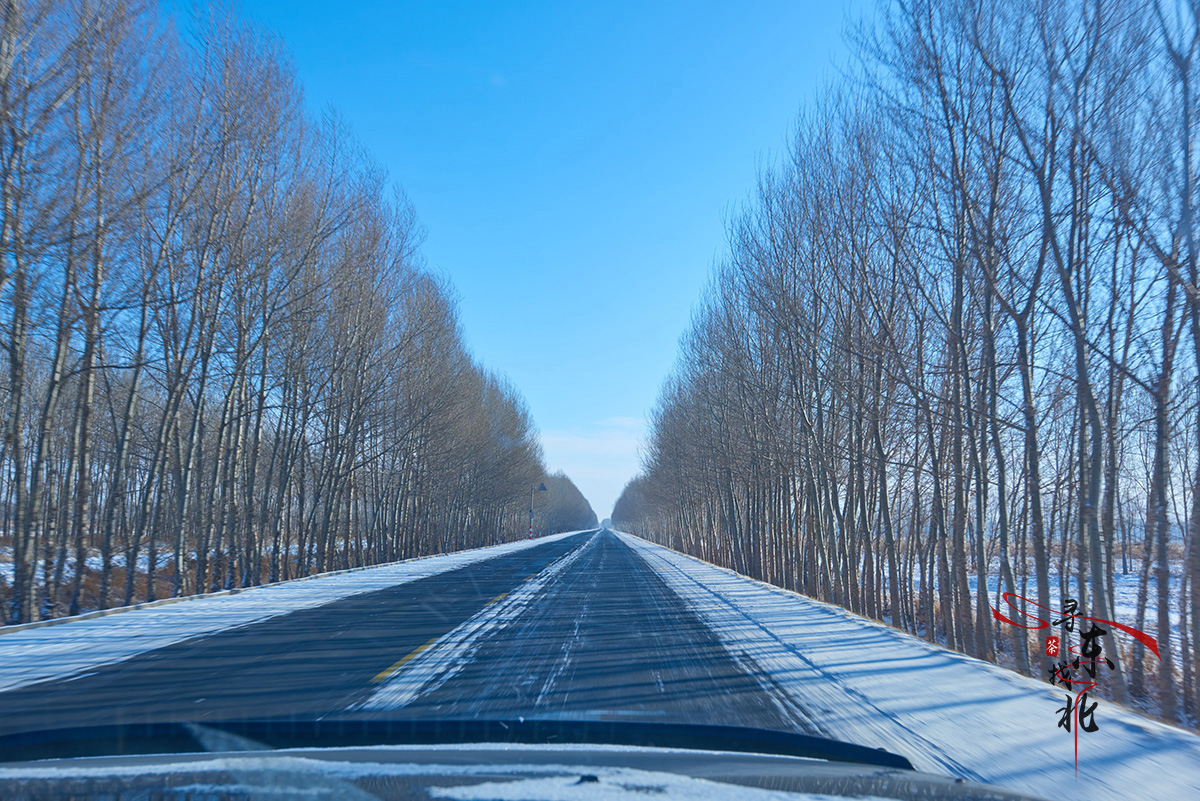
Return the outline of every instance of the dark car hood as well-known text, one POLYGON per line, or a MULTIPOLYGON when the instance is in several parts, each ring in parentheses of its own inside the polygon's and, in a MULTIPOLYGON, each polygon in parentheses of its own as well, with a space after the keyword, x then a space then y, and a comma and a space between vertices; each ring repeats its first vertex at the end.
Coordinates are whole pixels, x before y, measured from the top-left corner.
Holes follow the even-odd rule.
POLYGON ((764 730, 618 722, 544 720, 462 721, 332 719, 222 722, 217 724, 148 724, 30 733, 0 739, 0 795, 7 799, 72 797, 89 798, 214 798, 482 799, 735 798, 741 801, 774 798, 988 799, 1018 801, 1026 796, 955 779, 919 773, 901 756, 836 741, 764 730))

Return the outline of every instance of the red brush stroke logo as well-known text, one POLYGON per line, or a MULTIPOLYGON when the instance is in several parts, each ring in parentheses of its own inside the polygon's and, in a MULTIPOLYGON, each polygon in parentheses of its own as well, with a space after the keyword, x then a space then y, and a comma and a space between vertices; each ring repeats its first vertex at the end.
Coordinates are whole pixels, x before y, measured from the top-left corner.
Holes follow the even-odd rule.
POLYGON ((1110 620, 1058 612, 1017 594, 1009 592, 1004 592, 1001 597, 1019 614, 1037 621, 1038 625, 1025 625, 1017 622, 1007 617, 994 607, 991 607, 994 619, 1028 630, 1037 630, 1049 628, 1051 624, 1017 606, 1013 599, 1018 599, 1028 605, 1035 606, 1058 617, 1070 617, 1080 620, 1086 620, 1109 625, 1135 638, 1153 652, 1155 656, 1161 659, 1156 639, 1135 628, 1110 620))
MULTIPOLYGON (((1000 595, 1007 604, 1021 616, 1037 621, 1037 625, 1025 625, 1007 617, 995 607, 991 607, 994 619, 1027 630, 1039 630, 1051 627, 1051 623, 1030 613, 1015 603, 1014 598, 1029 606, 1036 607, 1049 613, 1056 618, 1071 618, 1105 624, 1133 637, 1150 650, 1161 660, 1157 640, 1142 631, 1115 621, 1056 611, 1015 593, 1005 592, 1000 595)), ((1065 708, 1066 716, 1073 717, 1074 727, 1075 768, 1078 773, 1078 734, 1081 724, 1088 731, 1095 731, 1094 724, 1089 718, 1095 705, 1083 710, 1079 709, 1081 701, 1086 702, 1086 693, 1098 686, 1095 681, 1087 682, 1071 678, 1061 672, 1067 667, 1065 663, 1053 671, 1053 677, 1061 681, 1069 688, 1072 682, 1083 684, 1083 689, 1075 695, 1074 702, 1065 708)), ((1046 640, 1046 656, 1055 656, 1060 650, 1059 638, 1051 635, 1046 640)), ((1079 660, 1079 664, 1074 666, 1107 664, 1107 660, 1079 660)), ((1067 652, 1081 656, 1077 650, 1078 646, 1071 646, 1067 652)))

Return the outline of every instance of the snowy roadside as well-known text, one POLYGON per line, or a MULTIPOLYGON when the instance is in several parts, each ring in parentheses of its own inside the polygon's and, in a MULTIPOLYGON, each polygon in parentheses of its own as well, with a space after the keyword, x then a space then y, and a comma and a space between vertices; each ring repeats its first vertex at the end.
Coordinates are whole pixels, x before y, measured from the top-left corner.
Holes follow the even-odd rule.
POLYGON ((1079 801, 1200 798, 1200 736, 1144 718, 1103 699, 1094 712, 1099 731, 1079 733, 1079 771, 1075 773, 1073 736, 1056 726, 1066 693, 1041 682, 931 644, 887 626, 624 534, 620 535, 711 628, 734 657, 753 663, 828 736, 906 755, 920 771, 979 781, 1050 798, 1079 801))
POLYGON ((569 532, 533 540, 522 540, 501 545, 415 559, 372 568, 330 574, 246 589, 237 593, 195 597, 167 605, 128 609, 101 617, 67 621, 57 625, 0 632, 0 692, 51 679, 61 679, 187 639, 207 635, 336 601, 351 596, 386 589, 565 537, 578 532, 569 532))

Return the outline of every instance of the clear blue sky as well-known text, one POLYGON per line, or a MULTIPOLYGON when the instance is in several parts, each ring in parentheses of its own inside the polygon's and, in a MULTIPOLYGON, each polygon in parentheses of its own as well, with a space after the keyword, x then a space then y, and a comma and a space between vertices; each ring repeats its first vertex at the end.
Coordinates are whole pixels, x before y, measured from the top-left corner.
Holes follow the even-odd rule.
POLYGON ((488 2, 319 2, 242 0, 242 13, 280 34, 291 51, 311 109, 335 106, 361 141, 404 187, 428 232, 424 253, 430 267, 450 278, 459 293, 462 323, 472 350, 488 369, 508 376, 522 392, 541 431, 549 468, 567 471, 603 518, 636 471, 644 421, 674 360, 678 339, 724 242, 724 219, 754 185, 757 166, 781 151, 798 110, 846 57, 841 33, 847 12, 842 2, 488 2))

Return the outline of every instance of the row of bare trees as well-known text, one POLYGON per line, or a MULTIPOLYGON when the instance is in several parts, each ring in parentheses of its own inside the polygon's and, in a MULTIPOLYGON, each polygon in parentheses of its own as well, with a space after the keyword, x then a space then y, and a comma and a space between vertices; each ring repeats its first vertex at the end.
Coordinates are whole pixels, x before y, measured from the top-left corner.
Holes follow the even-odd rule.
POLYGON ((643 473, 627 487, 614 512, 615 524, 734 569, 833 602, 966 652, 1047 679, 1050 664, 1033 635, 995 620, 991 606, 1024 622, 996 595, 1016 592, 1048 607, 1075 596, 1083 614, 1143 628, 1158 640, 1161 660, 1111 631, 1102 648, 1115 664, 1102 685, 1112 697, 1194 726, 1200 713, 1200 392, 1200 321, 1196 229, 1200 2, 1176 0, 905 0, 882 3, 877 22, 853 32, 858 68, 800 120, 784 160, 763 172, 755 194, 729 225, 729 247, 682 343, 677 369, 660 394, 643 473))
POLYGON ((134 0, 16 0, 0 7, 0 341, 6 369, 0 388, 4 435, 0 451, 0 624, 266 581, 492 543, 524 534, 528 487, 546 477, 539 443, 525 404, 511 386, 478 367, 464 347, 449 286, 422 268, 414 211, 333 117, 307 114, 294 73, 276 41, 223 11, 192 21, 181 34, 153 3, 134 0))
POLYGON ((544 485, 549 493, 542 499, 538 499, 533 508, 534 514, 534 533, 548 533, 597 528, 598 518, 587 499, 568 476, 562 470, 545 477, 544 485))

